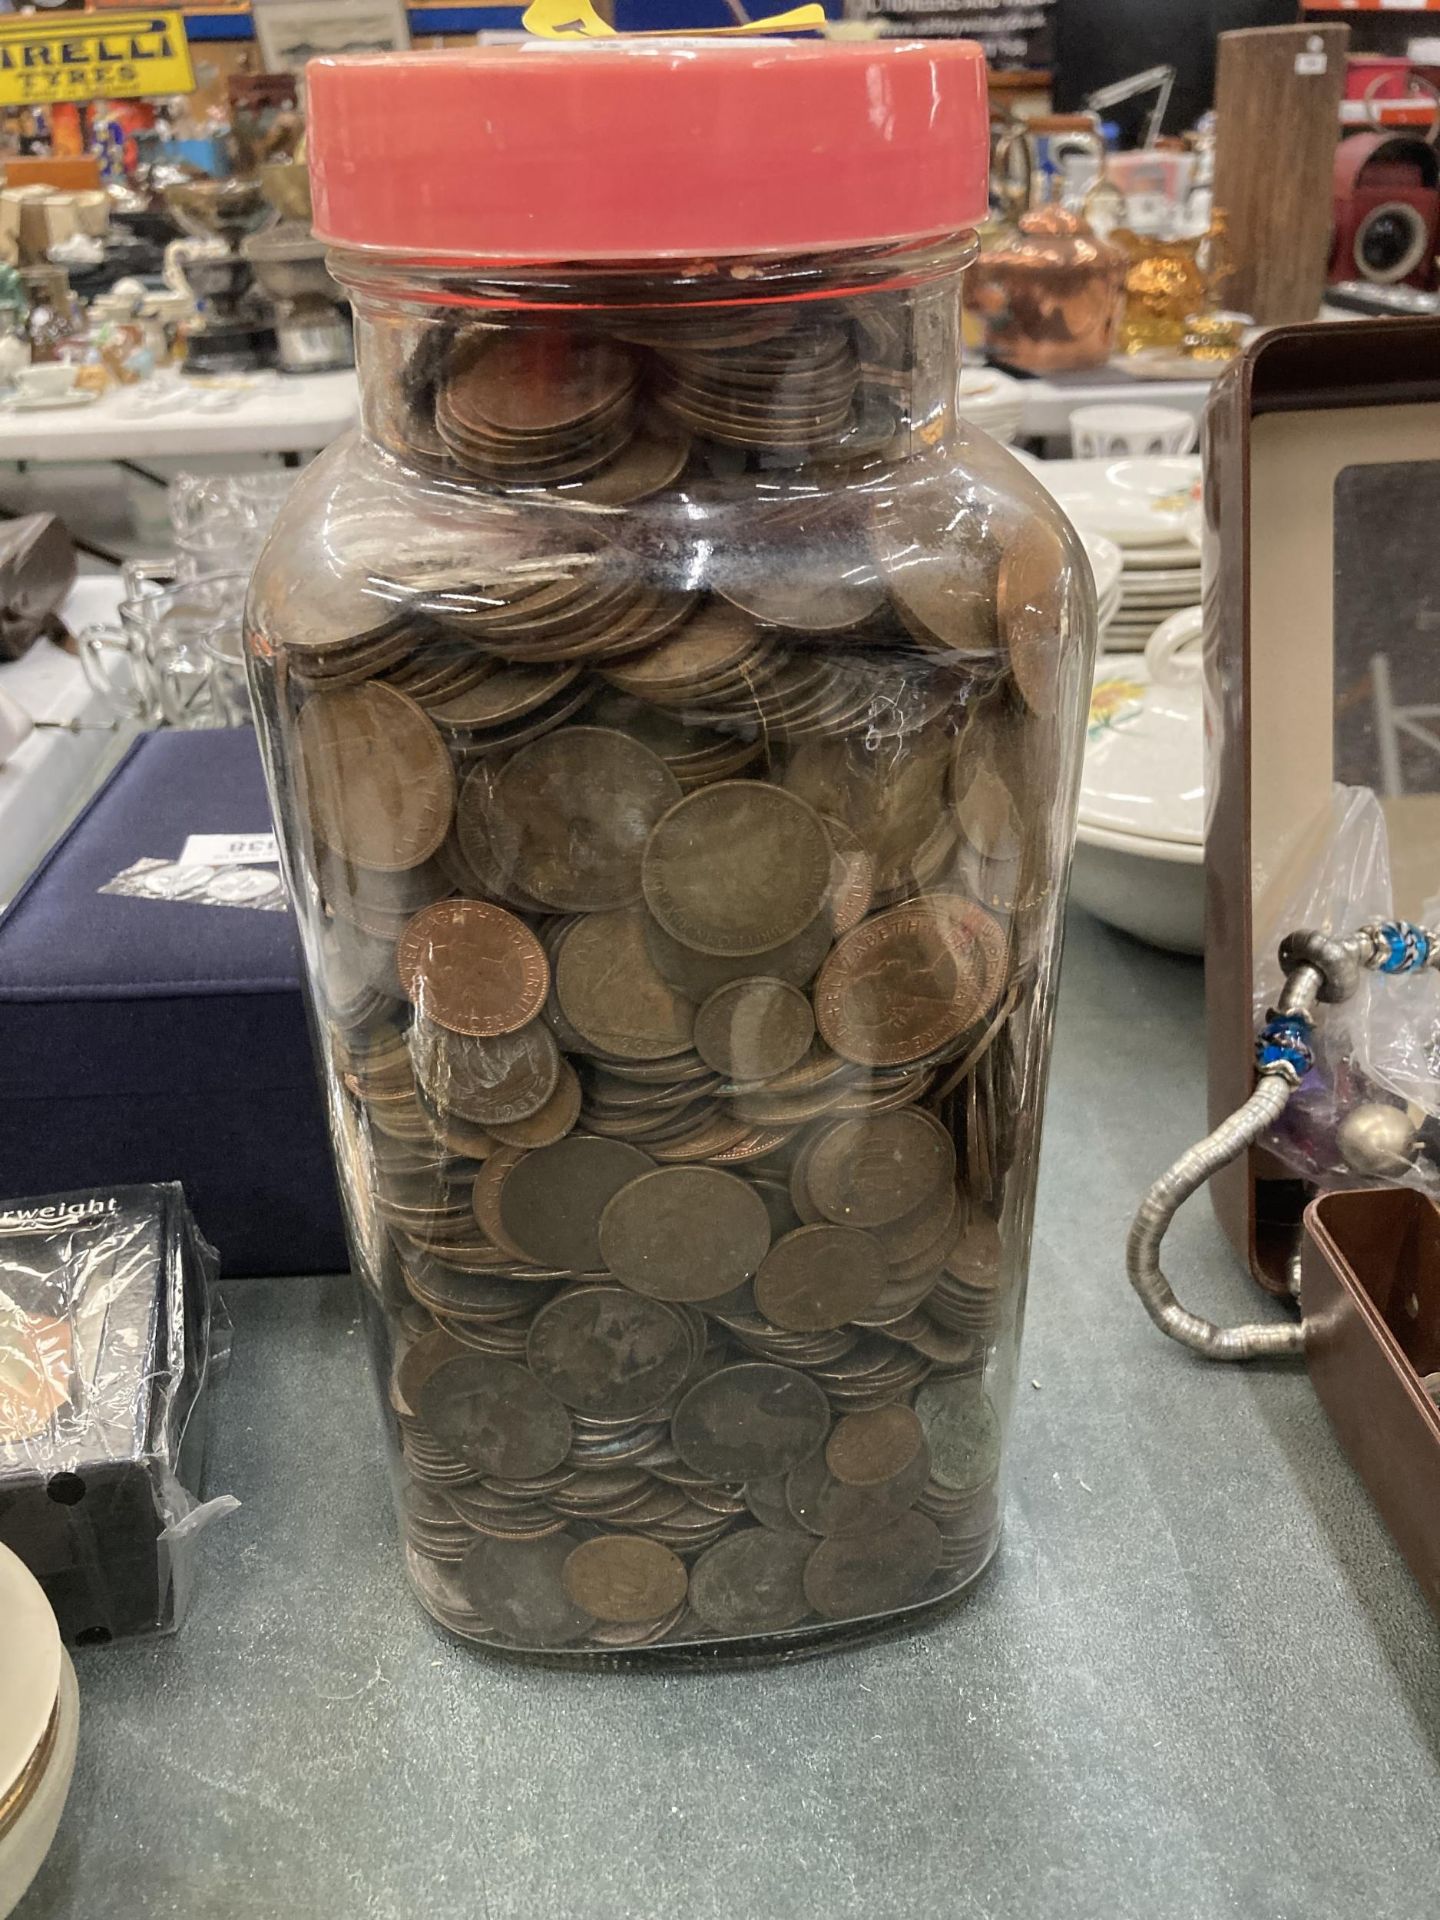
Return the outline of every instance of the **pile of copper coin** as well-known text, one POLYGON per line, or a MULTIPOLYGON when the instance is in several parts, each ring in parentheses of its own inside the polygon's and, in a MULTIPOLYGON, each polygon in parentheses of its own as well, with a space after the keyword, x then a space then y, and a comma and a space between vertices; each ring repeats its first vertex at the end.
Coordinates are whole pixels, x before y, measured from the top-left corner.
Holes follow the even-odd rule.
POLYGON ((454 328, 404 383, 395 454, 469 491, 500 529, 472 546, 425 540, 376 554, 353 593, 318 592, 265 633, 293 719, 295 804, 312 880, 318 1000, 336 1078, 367 1146, 358 1202, 388 1245, 374 1284, 387 1305, 409 1568, 425 1607, 455 1634, 498 1646, 592 1652, 778 1635, 889 1615, 964 1586, 995 1544, 1000 1430, 987 1362, 1011 1332, 1020 1270, 1006 1180, 1027 1158, 1041 948, 1051 905, 1043 766, 1065 555, 1045 525, 993 516, 982 538, 947 544, 942 500, 885 484, 911 443, 906 307, 784 306, 454 328), (753 495, 753 540, 696 564, 681 542, 687 500, 753 495))

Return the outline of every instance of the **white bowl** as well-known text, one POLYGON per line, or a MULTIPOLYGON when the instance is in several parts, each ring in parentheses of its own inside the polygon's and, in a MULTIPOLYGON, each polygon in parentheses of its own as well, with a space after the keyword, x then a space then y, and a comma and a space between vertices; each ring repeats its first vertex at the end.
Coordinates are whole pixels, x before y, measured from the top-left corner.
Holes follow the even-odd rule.
POLYGON ((1204 951, 1204 849, 1200 846, 1121 834, 1083 824, 1078 828, 1070 898, 1102 920, 1151 945, 1188 955, 1204 951))
POLYGON ((20 1781, 48 1736, 49 1749, 36 1777, 26 1783, 24 1802, 0 1831, 0 1920, 4 1920, 20 1902, 50 1848, 66 1801, 75 1762, 79 1717, 78 1691, 72 1665, 62 1646, 54 1616, 37 1582, 13 1553, 0 1545, 0 1800, 20 1781))
POLYGON ((1106 403, 1074 409, 1069 420, 1075 456, 1090 459, 1120 456, 1183 455, 1195 446, 1199 428, 1193 417, 1179 410, 1157 406, 1106 403))

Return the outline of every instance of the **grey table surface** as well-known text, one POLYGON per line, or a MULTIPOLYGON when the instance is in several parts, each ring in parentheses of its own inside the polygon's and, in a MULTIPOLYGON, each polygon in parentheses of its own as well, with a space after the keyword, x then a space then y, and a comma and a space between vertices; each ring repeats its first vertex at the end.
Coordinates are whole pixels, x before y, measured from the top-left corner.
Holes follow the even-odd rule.
MULTIPOLYGON (((81 1654, 82 1753, 61 1837, 16 1920, 149 1920, 149 1916, 306 1916, 308 1920, 649 1920, 649 1916, 997 1920, 1382 1920, 1432 1906, 1439 1885, 1440 1635, 1340 1450, 1300 1368, 1212 1369, 1162 1341, 1128 1291, 1120 1264, 1124 1230, 1137 1194, 1203 1121, 1199 967, 1143 949, 1075 913, 1067 945, 1005 1533, 998 1564, 963 1606, 919 1634, 819 1660, 750 1672, 574 1674, 490 1664, 432 1631, 404 1589, 354 1288, 339 1278, 234 1284, 235 1356, 216 1403, 210 1484, 244 1503, 204 1538, 202 1586, 189 1622, 174 1640, 81 1654)), ((1229 1316, 1255 1310, 1255 1297, 1201 1202, 1176 1226, 1170 1270, 1186 1303, 1229 1316)))

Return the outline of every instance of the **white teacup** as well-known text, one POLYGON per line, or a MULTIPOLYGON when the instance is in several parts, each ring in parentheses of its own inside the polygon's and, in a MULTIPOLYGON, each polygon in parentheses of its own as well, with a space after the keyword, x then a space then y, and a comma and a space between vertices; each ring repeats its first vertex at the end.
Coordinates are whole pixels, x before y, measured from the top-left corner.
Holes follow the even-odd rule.
POLYGON ((21 397, 28 399, 53 399, 62 397, 74 388, 77 370, 71 365, 59 363, 45 363, 20 369, 16 373, 16 386, 21 397))

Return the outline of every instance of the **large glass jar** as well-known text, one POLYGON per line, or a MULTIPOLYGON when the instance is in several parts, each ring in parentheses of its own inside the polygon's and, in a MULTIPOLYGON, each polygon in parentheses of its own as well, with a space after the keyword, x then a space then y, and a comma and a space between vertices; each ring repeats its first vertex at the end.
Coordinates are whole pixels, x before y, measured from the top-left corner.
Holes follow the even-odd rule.
POLYGON ((300 479, 256 574, 249 615, 252 688, 307 962, 338 1163, 372 1318, 408 1566, 421 1603, 451 1632, 482 1645, 581 1660, 629 1650, 787 1652, 874 1630, 950 1601, 983 1571, 996 1545, 1093 623, 1091 576, 1069 527, 1018 462, 956 417, 960 281, 984 199, 986 122, 981 58, 968 45, 794 46, 683 42, 311 63, 316 220, 355 305, 364 423, 300 479))

